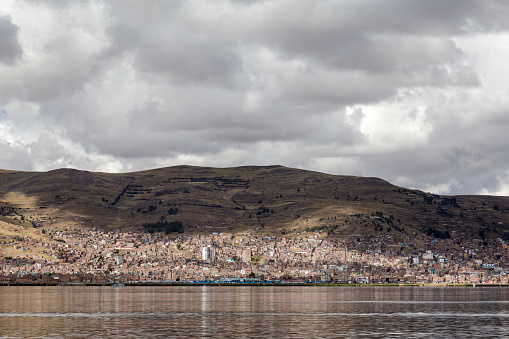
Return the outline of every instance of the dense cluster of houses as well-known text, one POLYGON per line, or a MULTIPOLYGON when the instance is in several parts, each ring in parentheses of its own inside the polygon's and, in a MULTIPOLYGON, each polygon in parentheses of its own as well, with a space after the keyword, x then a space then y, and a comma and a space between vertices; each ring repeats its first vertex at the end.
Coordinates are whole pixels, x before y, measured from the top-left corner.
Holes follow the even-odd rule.
POLYGON ((255 233, 232 234, 224 233, 212 233, 208 235, 172 235, 114 231, 108 232, 97 229, 79 229, 69 228, 65 230, 51 229, 39 230, 38 238, 0 239, 0 283, 80 283, 137 282, 198 282, 211 281, 228 282, 251 281, 294 282, 372 283, 508 283, 509 275, 508 245, 500 239, 464 239, 454 234, 450 239, 437 239, 424 235, 408 237, 403 243, 388 235, 367 237, 352 235, 342 240, 323 238, 320 234, 312 233, 291 237, 277 237, 255 233), (16 251, 23 254, 10 255, 16 251))

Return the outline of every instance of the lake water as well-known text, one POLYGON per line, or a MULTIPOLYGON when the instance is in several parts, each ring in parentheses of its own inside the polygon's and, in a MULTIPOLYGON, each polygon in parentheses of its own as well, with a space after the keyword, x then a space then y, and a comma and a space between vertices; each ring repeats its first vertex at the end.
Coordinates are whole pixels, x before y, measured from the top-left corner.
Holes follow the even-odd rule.
POLYGON ((213 338, 235 337, 250 338, 325 338, 338 337, 361 338, 484 338, 509 337, 509 288, 464 287, 365 287, 247 286, 187 286, 125 287, 121 288, 72 286, 66 287, 2 287, 0 289, 0 338, 170 338, 174 337, 213 338))

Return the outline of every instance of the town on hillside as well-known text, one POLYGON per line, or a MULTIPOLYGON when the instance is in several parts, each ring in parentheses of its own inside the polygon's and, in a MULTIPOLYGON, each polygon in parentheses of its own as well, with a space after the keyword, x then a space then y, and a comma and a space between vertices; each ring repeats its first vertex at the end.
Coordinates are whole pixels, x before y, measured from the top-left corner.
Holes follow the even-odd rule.
POLYGON ((140 283, 173 283, 212 282, 225 283, 246 282, 303 283, 307 282, 328 283, 473 284, 479 283, 494 284, 509 284, 508 244, 501 239, 468 239, 452 233, 450 237, 444 239, 422 234, 396 240, 389 234, 366 236, 352 234, 341 240, 331 239, 319 232, 298 234, 291 237, 264 235, 257 231, 236 234, 215 232, 208 235, 196 235, 107 231, 96 228, 77 228, 69 227, 65 229, 48 228, 35 230, 34 236, 0 238, 0 283, 5 284, 17 283, 31 284, 140 283))

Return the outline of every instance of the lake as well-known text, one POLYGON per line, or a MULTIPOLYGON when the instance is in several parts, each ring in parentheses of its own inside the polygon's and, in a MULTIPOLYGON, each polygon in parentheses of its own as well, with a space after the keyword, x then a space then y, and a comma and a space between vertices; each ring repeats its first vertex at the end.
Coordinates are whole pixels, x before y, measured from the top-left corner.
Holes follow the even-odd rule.
POLYGON ((509 337, 509 289, 501 287, 381 287, 293 286, 191 286, 101 287, 70 286, 60 287, 33 287, 1 286, 0 291, 0 338, 170 338, 174 337, 211 338, 237 337, 246 338, 324 338, 339 337, 362 338, 484 338, 509 337))

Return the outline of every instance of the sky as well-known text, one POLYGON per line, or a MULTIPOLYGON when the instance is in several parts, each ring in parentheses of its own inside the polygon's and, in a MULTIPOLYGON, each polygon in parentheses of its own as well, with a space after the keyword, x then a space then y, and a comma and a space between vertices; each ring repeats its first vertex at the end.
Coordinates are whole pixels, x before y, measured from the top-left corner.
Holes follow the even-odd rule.
POLYGON ((397 185, 439 194, 482 194, 509 195, 509 7, 506 0, 456 0, 438 1, 404 0, 159 0, 142 1, 124 0, 1 0, 0 5, 0 169, 43 171, 65 167, 104 172, 126 172, 177 165, 228 167, 247 165, 278 165, 336 174, 378 177, 397 185))

